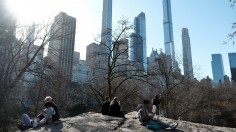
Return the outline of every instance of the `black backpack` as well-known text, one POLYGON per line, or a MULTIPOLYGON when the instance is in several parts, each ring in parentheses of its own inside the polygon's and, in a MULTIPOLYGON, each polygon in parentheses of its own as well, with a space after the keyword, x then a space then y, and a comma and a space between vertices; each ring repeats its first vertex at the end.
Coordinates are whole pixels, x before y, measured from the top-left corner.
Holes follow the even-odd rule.
POLYGON ((155 98, 154 98, 152 102, 154 104, 152 105, 158 106, 160 104, 160 100, 155 98))

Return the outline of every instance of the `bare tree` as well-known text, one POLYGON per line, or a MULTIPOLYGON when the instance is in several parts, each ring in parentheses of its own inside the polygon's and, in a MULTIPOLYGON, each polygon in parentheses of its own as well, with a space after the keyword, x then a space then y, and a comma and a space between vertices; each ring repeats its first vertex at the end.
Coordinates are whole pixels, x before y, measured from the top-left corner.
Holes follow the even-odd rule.
MULTIPOLYGON (((159 89, 159 91, 163 94, 165 101, 165 108, 166 116, 168 117, 173 116, 173 111, 171 110, 173 107, 173 103, 171 102, 176 102, 175 97, 180 96, 181 94, 179 89, 183 89, 180 87, 184 87, 187 85, 192 81, 193 75, 190 75, 182 76, 181 72, 178 66, 180 62, 174 61, 168 56, 161 52, 155 59, 153 64, 150 67, 148 73, 149 78, 152 78, 156 80, 153 80, 149 79, 154 86, 159 89), (155 84, 152 83, 154 82, 155 84)), ((187 109, 186 107, 185 110, 187 109)))
POLYGON ((138 69, 136 63, 144 63, 142 62, 135 62, 130 60, 129 51, 130 47, 128 43, 128 39, 130 36, 130 31, 132 27, 127 19, 123 19, 118 22, 118 28, 112 32, 112 41, 110 45, 104 42, 100 42, 100 52, 96 53, 96 57, 101 57, 98 58, 99 64, 96 70, 94 68, 93 70, 98 72, 98 74, 95 73, 93 80, 91 84, 89 82, 88 86, 90 89, 92 94, 95 98, 98 103, 101 104, 105 96, 109 96, 111 100, 114 96, 119 96, 120 101, 125 101, 139 89, 136 85, 138 81, 144 81, 145 75, 143 69, 138 69), (130 82, 135 83, 130 85, 130 82))

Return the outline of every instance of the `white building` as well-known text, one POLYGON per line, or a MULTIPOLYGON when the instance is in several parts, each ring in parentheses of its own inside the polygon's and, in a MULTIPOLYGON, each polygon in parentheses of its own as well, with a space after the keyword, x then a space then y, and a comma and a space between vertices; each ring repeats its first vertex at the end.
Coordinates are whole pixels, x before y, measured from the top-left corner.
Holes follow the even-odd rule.
POLYGON ((51 40, 49 43, 48 53, 47 55, 50 62, 56 68, 66 77, 68 82, 71 80, 72 72, 73 58, 74 50, 75 38, 76 22, 76 18, 70 16, 63 12, 61 12, 54 18, 54 22, 51 27, 50 32, 51 40))

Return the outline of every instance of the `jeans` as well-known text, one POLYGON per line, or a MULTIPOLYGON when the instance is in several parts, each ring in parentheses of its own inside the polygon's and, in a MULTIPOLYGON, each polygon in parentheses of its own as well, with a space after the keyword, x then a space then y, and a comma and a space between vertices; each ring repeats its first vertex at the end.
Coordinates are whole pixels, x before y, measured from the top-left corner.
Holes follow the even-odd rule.
POLYGON ((31 123, 32 121, 27 114, 22 114, 22 118, 23 124, 24 124, 28 127, 31 127, 33 125, 31 123))
POLYGON ((166 123, 161 121, 162 120, 157 119, 153 119, 144 124, 147 125, 157 125, 164 129, 170 127, 170 125, 166 123))

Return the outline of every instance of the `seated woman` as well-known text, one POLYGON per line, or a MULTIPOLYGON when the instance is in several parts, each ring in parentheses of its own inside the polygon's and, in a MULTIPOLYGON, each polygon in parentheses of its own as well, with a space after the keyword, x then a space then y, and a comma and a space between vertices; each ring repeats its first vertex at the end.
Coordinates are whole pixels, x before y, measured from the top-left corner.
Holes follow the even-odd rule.
POLYGON ((117 97, 113 97, 115 98, 111 101, 110 108, 110 116, 123 117, 124 117, 124 115, 120 110, 120 103, 118 103, 117 99, 118 101, 117 97))
POLYGON ((170 125, 170 124, 165 123, 158 119, 155 119, 153 118, 154 114, 150 114, 148 111, 148 108, 149 110, 151 106, 152 108, 152 103, 151 105, 150 101, 146 100, 143 100, 143 104, 138 106, 138 118, 140 122, 140 124, 145 125, 157 125, 164 129, 167 128, 175 129, 178 125, 178 123, 174 123, 170 125))
POLYGON ((45 109, 42 112, 42 119, 37 118, 35 121, 37 122, 34 122, 34 120, 30 119, 28 115, 26 114, 22 114, 22 121, 23 123, 19 125, 18 126, 19 129, 21 130, 25 130, 29 128, 40 126, 45 125, 43 124, 48 124, 52 123, 52 116, 55 115, 55 111, 53 107, 50 107, 51 102, 50 104, 50 102, 45 102, 44 107, 45 105, 45 109), (35 123, 37 124, 34 124, 35 123))

